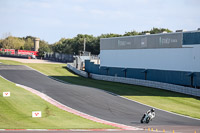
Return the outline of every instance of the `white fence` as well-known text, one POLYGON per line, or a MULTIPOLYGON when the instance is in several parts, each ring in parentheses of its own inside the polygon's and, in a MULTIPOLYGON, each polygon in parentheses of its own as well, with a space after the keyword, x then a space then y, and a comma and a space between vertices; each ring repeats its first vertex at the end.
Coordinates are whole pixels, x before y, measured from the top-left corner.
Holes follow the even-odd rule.
POLYGON ((88 76, 87 72, 79 70, 78 70, 70 64, 67 64, 67 68, 74 72, 75 73, 81 76, 88 78, 88 76))
MULTIPOLYGON (((190 88, 192 87, 186 87, 178 85, 171 84, 159 82, 146 80, 136 79, 131 78, 117 77, 112 76, 100 75, 90 73, 90 77, 97 80, 102 80, 114 82, 118 82, 123 83, 137 85, 149 87, 162 89, 165 90, 169 90, 175 92, 177 92, 194 96, 200 97, 200 89, 190 88)), ((88 77, 88 76, 87 72, 82 71, 78 70, 71 65, 69 64, 66 66, 71 70, 77 74, 82 76, 84 77, 88 77)))

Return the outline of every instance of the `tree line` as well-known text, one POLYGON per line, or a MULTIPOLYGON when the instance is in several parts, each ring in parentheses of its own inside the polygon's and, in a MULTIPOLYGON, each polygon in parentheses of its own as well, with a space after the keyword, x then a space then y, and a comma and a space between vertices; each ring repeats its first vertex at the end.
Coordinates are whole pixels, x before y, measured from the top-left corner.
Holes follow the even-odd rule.
MULTIPOLYGON (((6 39, 1 39, 0 42, 0 48, 8 49, 23 50, 29 50, 34 51, 34 40, 36 37, 29 36, 25 37, 15 37, 10 35, 7 37, 4 38, 6 39)), ((44 52, 51 52, 51 47, 46 41, 42 40, 40 40, 39 46, 40 44, 39 55, 42 56, 43 56, 44 52)))
MULTIPOLYGON (((68 54, 79 54, 83 49, 84 37, 86 40, 86 51, 91 52, 91 54, 98 55, 100 52, 100 38, 105 38, 116 37, 127 36, 142 35, 146 33, 154 34, 159 33, 161 33, 165 31, 168 32, 172 32, 171 30, 163 28, 153 28, 149 31, 145 31, 139 32, 135 31, 125 32, 126 33, 122 35, 120 34, 115 34, 111 33, 107 34, 101 34, 100 36, 96 36, 84 34, 78 34, 76 37, 72 38, 62 38, 57 42, 53 44, 49 44, 43 40, 40 40, 40 44, 39 53, 40 56, 43 56, 44 52, 54 52, 68 54)), ((18 37, 9 36, 4 39, 1 39, 0 42, 0 48, 11 49, 34 50, 34 41, 35 37, 29 36, 21 38, 19 37, 18 37)))

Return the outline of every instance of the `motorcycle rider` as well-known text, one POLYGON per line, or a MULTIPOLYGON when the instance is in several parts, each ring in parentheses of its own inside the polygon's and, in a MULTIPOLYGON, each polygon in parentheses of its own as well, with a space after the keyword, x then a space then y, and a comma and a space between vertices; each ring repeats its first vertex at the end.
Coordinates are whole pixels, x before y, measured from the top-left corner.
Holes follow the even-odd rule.
POLYGON ((152 109, 147 111, 147 114, 150 118, 151 121, 155 116, 155 109, 153 107, 152 109))
POLYGON ((155 116, 155 109, 151 108, 153 109, 148 110, 144 115, 141 120, 141 124, 142 123, 144 122, 149 123, 149 120, 152 120, 155 116), (147 122, 147 120, 148 116, 149 118, 147 122))

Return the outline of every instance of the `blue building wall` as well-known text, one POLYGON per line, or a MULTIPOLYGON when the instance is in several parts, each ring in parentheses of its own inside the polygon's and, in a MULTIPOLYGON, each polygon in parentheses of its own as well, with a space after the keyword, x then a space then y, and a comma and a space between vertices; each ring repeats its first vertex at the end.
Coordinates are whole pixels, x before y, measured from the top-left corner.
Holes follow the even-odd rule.
POLYGON ((109 73, 109 71, 107 67, 102 67, 98 68, 100 69, 100 75, 109 75, 108 71, 109 73))
POLYGON ((87 72, 91 72, 91 65, 92 67, 90 60, 85 60, 85 71, 87 72))
POLYGON ((114 67, 110 68, 109 69, 109 76, 114 76, 121 77, 125 77, 125 71, 124 73, 123 68, 119 68, 114 67))
MULTIPOLYGON (((87 60, 85 64, 85 68, 86 72, 103 75, 114 76, 132 78, 141 79, 145 80, 145 72, 146 74, 146 80, 156 81, 161 82, 174 84, 187 86, 191 86, 191 81, 192 83, 191 76, 191 72, 181 71, 160 70, 150 69, 146 70, 144 69, 130 68, 126 68, 106 67, 101 67, 88 60, 87 60)), ((193 86, 195 86, 200 87, 200 72, 194 72, 193 75, 193 86)))
POLYGON ((183 45, 187 45, 200 44, 200 32, 185 32, 187 33, 183 33, 183 45))
POLYGON ((195 74, 194 72, 194 86, 198 86, 199 88, 200 84, 200 72, 196 72, 195 74))
POLYGON ((99 70, 100 65, 94 64, 94 62, 90 62, 90 60, 86 60, 85 63, 85 71, 90 73, 99 74, 100 74, 100 68, 99 70))
POLYGON ((190 73, 188 72, 179 71, 175 71, 159 70, 149 69, 147 73, 147 80, 150 80, 155 81, 168 83, 182 85, 190 86, 191 84, 191 78, 188 74, 190 73))
POLYGON ((127 68, 127 75, 126 73, 127 77, 128 78, 132 78, 141 79, 145 79, 145 76, 144 69, 131 68, 127 68))

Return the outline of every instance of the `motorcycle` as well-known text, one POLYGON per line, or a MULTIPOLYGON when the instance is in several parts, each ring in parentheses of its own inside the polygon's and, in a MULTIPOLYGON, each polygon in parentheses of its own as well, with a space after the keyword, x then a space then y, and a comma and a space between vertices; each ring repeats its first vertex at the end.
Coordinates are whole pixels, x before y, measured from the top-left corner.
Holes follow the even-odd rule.
POLYGON ((142 118, 141 121, 141 123, 147 123, 147 124, 154 118, 150 115, 152 114, 149 114, 145 113, 142 118))

